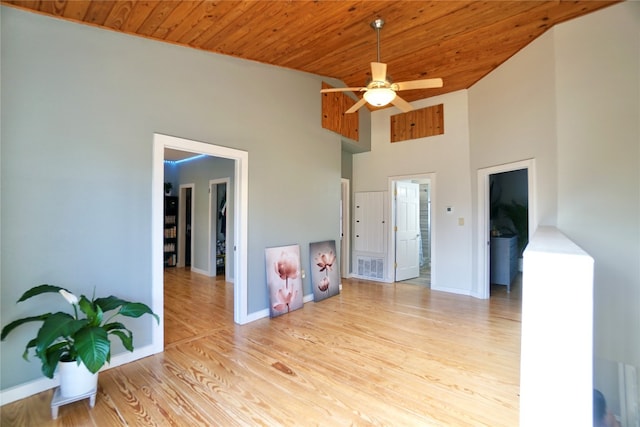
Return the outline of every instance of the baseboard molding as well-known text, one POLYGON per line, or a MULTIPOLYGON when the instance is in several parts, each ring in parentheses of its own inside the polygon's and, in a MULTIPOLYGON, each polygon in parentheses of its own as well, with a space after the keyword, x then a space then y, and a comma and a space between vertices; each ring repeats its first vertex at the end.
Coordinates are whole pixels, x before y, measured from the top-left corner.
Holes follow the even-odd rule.
MULTIPOLYGON (((5 389, 0 391, 0 406, 14 402, 53 388, 59 386, 59 379, 57 373, 52 380, 45 377, 23 383, 19 385, 5 389)), ((140 348, 131 353, 121 353, 111 358, 110 364, 103 367, 100 372, 158 353, 158 351, 155 351, 152 345, 148 345, 140 348)))
MULTIPOLYGON (((59 380, 56 374, 52 380, 46 377, 26 382, 16 386, 0 390, 0 406, 14 402, 53 388, 59 386, 59 380)), ((155 349, 153 345, 149 345, 136 349, 133 353, 126 352, 113 356, 110 364, 103 367, 100 372, 164 351, 161 349, 155 349)), ((247 323, 267 317, 269 317, 269 308, 249 314, 247 317, 247 323)), ((303 297, 303 302, 306 303, 314 300, 313 294, 308 294, 303 297)))
POLYGON ((214 277, 216 276, 211 276, 208 271, 196 268, 196 267, 191 266, 190 269, 190 271, 195 273, 203 275, 209 277, 214 277))
POLYGON ((434 287, 432 284, 431 289, 433 291, 438 291, 451 293, 461 295, 470 296, 474 296, 471 291, 471 290, 467 289, 463 289, 446 287, 434 287))
MULTIPOLYGON (((270 316, 270 311, 268 308, 255 312, 251 313, 247 315, 247 322, 245 323, 249 323, 260 319, 265 318, 270 316)), ((308 294, 303 297, 303 303, 307 303, 314 300, 314 298, 313 294, 308 294)))
POLYGON ((246 318, 246 323, 250 323, 257 320, 267 317, 269 317, 269 308, 248 314, 246 318))
POLYGON ((392 283, 392 282, 385 278, 374 278, 366 276, 362 276, 357 274, 352 274, 351 273, 350 278, 361 280, 371 281, 375 282, 386 283, 392 283))
POLYGON ((489 297, 489 295, 485 296, 484 293, 475 292, 474 290, 474 292, 470 292, 469 295, 475 298, 480 299, 488 299, 489 297))

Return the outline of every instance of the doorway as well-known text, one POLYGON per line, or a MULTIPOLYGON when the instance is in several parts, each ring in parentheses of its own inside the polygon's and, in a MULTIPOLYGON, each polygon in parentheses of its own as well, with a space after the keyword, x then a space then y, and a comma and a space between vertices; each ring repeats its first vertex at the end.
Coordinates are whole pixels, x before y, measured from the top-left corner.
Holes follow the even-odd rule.
POLYGON ((178 204, 179 208, 178 219, 178 267, 191 267, 191 261, 194 249, 193 242, 191 238, 193 229, 193 216, 195 200, 193 196, 194 192, 195 184, 180 184, 179 191, 179 195, 178 204))
POLYGON ((209 261, 209 276, 225 275, 225 281, 229 281, 227 251, 227 238, 229 235, 227 215, 227 192, 230 185, 230 179, 228 178, 209 180, 209 253, 208 257, 209 261))
MULTIPOLYGON (((249 323, 247 293, 248 239, 248 152, 230 148, 156 133, 153 139, 152 188, 152 210, 151 214, 152 228, 152 310, 163 319, 164 313, 163 255, 162 251, 163 205, 164 193, 163 188, 164 176, 164 152, 166 148, 234 160, 234 199, 233 220, 235 241, 232 253, 233 260, 234 294, 234 322, 240 324, 249 323)), ((154 328, 152 343, 153 352, 161 352, 164 348, 164 337, 163 328, 154 328)))
POLYGON ((391 210, 391 223, 389 240, 391 244, 389 265, 393 266, 392 281, 398 281, 430 287, 434 276, 433 271, 433 240, 434 219, 432 215, 435 198, 434 186, 435 182, 435 173, 390 178, 391 210))
MULTIPOLYGON (((518 171, 519 174, 526 174, 526 214, 528 222, 526 234, 531 237, 537 227, 537 221, 535 205, 535 159, 531 159, 478 170, 478 289, 474 296, 485 299, 489 298, 491 293, 491 241, 492 233, 500 230, 493 230, 492 216, 496 219, 497 212, 492 212, 500 202, 497 197, 496 178, 499 174, 518 171), (494 182, 494 189, 492 193, 491 182, 494 182)), ((512 199, 514 193, 512 192, 505 199, 512 199)), ((510 204, 511 200, 502 200, 502 201, 510 204)))

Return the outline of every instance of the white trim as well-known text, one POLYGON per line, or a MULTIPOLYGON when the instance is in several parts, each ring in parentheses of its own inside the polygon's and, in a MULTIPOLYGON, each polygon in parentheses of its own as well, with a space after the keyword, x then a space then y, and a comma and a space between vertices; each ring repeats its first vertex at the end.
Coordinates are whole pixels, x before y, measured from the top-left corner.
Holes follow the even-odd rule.
POLYGON ((151 291, 152 297, 151 309, 158 315, 161 320, 160 325, 152 328, 152 337, 153 353, 161 353, 164 349, 164 298, 163 289, 164 273, 163 246, 164 194, 163 188, 164 184, 164 144, 158 139, 158 135, 154 133, 153 142, 152 165, 151 208, 151 281, 152 287, 151 291))
POLYGON ((378 278, 365 276, 360 275, 355 272, 351 272, 351 278, 356 279, 375 282, 386 283, 394 283, 391 281, 386 277, 382 278, 378 278))
POLYGON ((190 269, 191 272, 199 274, 210 278, 209 273, 207 270, 200 269, 193 266, 191 266, 190 269))
MULTIPOLYGON (((209 205, 208 236, 208 277, 215 277, 217 274, 217 264, 212 262, 213 252, 217 250, 214 246, 212 240, 212 224, 214 221, 214 214, 216 223, 217 225, 217 207, 215 214, 212 207, 214 195, 212 191, 212 186, 216 184, 216 191, 218 184, 225 184, 228 193, 230 186, 230 178, 221 178, 217 179, 209 180, 209 205)), ((229 281, 229 272, 227 266, 228 264, 225 258, 225 281, 229 281)), ((225 226, 225 239, 228 239, 229 233, 229 221, 226 221, 225 226)), ((217 245, 217 236, 216 238, 216 247, 217 245)))
POLYGON ((469 289, 465 289, 446 287, 433 287, 432 285, 431 290, 434 291, 438 291, 467 296, 474 296, 470 290, 469 289))
MULTIPOLYGON (((0 406, 14 402, 53 388, 59 386, 59 379, 56 371, 53 380, 45 377, 23 383, 19 385, 5 389, 0 391, 0 406)), ((132 361, 146 357, 156 353, 155 349, 153 345, 150 345, 137 348, 133 353, 126 352, 119 354, 113 357, 108 365, 104 365, 100 372, 128 363, 132 361)), ((154 328, 163 329, 155 324, 155 320, 153 320, 154 328)))
POLYGON ((350 179, 341 178, 341 226, 342 230, 341 243, 341 278, 343 277, 347 278, 351 277, 351 253, 350 255, 351 247, 350 242, 351 236, 350 225, 351 221, 350 212, 350 179))
MULTIPOLYGON (((184 195, 187 188, 191 188, 191 235, 194 236, 194 232, 193 232, 195 224, 194 218, 195 206, 195 183, 180 184, 178 194, 179 198, 178 203, 178 224, 177 237, 178 253, 177 251, 178 259, 176 265, 178 267, 184 267, 186 255, 185 249, 186 219, 184 215, 180 215, 186 210, 185 198, 184 195)), ((192 261, 194 256, 194 240, 192 237, 190 245, 190 250, 192 261)))
POLYGON ((480 169, 477 170, 478 228, 477 251, 478 255, 477 262, 477 292, 473 292, 472 296, 483 299, 488 299, 490 295, 489 262, 489 251, 488 249, 490 240, 489 231, 490 225, 489 202, 490 192, 489 176, 494 174, 513 171, 523 169, 527 169, 528 184, 528 208, 529 236, 533 236, 538 224, 537 222, 536 205, 537 196, 536 191, 536 167, 535 159, 528 159, 511 163, 480 169))
POLYGON ((270 313, 268 308, 266 309, 261 310, 248 314, 246 323, 248 323, 264 318, 269 317, 270 313))
MULTIPOLYGON (((163 281, 161 232, 162 228, 162 201, 160 197, 163 193, 163 171, 164 149, 169 148, 235 160, 234 175, 234 246, 233 250, 234 262, 234 322, 240 324, 248 323, 247 279, 248 249, 248 152, 216 145, 155 133, 154 140, 153 172, 152 183, 152 252, 153 310, 163 319, 163 281)), ((164 350, 162 327, 154 328, 153 346, 157 353, 164 350)))
MULTIPOLYGON (((270 311, 267 307, 267 309, 260 310, 249 314, 247 317, 247 323, 249 323, 260 319, 269 317, 270 315, 270 311)), ((312 293, 304 296, 303 297, 303 303, 307 303, 313 301, 314 301, 314 296, 312 293)))
MULTIPOLYGON (((387 261, 389 266, 387 273, 387 281, 393 284, 395 276, 395 268, 391 268, 395 263, 395 238, 394 234, 395 214, 395 197, 394 192, 395 186, 395 182, 399 181, 416 180, 423 180, 428 179, 430 182, 431 207, 430 211, 431 227, 430 257, 431 267, 430 272, 431 276, 430 281, 432 289, 437 287, 437 279, 436 246, 436 235, 437 237, 436 216, 432 213, 437 212, 437 201, 436 172, 427 173, 397 176, 388 177, 390 216, 390 226, 388 227, 389 251, 387 255, 387 261)), ((454 293, 459 293, 459 291, 450 291, 454 293)))

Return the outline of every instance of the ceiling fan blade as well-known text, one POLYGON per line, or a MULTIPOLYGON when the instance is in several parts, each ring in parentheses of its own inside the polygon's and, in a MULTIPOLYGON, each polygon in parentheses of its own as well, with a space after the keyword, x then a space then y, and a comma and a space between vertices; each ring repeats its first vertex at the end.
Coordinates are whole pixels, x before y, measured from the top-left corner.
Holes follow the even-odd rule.
POLYGON ((321 93, 339 92, 350 91, 356 92, 365 89, 362 87, 347 87, 345 88, 329 88, 321 89, 321 93))
POLYGON ((399 82, 395 83, 397 86, 398 90, 425 89, 434 88, 439 88, 443 86, 443 80, 440 78, 434 78, 432 79, 428 79, 399 82))
POLYGON ((386 81, 386 78, 387 64, 378 62, 371 62, 371 76, 373 81, 384 82, 386 81))
POLYGON ((402 98, 400 96, 396 95, 396 97, 390 102, 402 111, 406 113, 413 110, 413 107, 406 101, 402 98))
POLYGON ((363 98, 362 98, 357 102, 350 108, 344 113, 346 114, 353 113, 355 112, 364 105, 366 104, 366 100, 363 98))

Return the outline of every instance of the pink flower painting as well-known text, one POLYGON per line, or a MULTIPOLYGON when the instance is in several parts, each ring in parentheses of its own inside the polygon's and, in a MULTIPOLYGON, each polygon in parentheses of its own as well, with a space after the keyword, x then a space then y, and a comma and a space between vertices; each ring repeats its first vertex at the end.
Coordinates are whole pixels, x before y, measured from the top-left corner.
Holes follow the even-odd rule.
POLYGON ((300 250, 299 245, 290 245, 292 246, 269 248, 265 249, 267 279, 270 301, 270 316, 275 317, 303 307, 303 296, 300 265, 300 250))
POLYGON ((310 243, 311 273, 311 279, 315 302, 339 294, 339 269, 337 263, 335 241, 329 241, 310 243))

